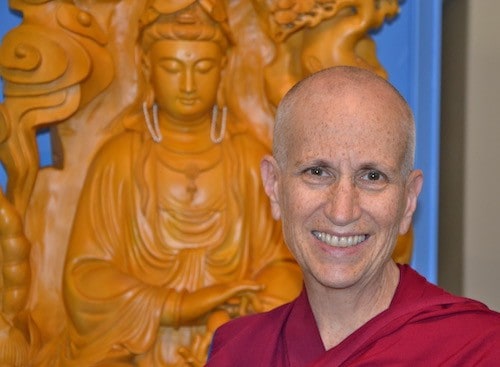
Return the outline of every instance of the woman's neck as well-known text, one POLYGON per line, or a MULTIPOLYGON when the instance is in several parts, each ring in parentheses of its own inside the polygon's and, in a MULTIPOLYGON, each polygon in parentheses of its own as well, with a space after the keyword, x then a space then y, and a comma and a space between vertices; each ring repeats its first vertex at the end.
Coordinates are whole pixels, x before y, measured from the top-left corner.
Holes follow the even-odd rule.
POLYGON ((319 331, 324 345, 327 350, 337 345, 349 335, 364 324, 369 320, 388 308, 394 295, 399 282, 399 268, 391 261, 386 268, 381 273, 375 282, 362 286, 361 289, 338 289, 327 289, 323 286, 319 287, 307 287, 307 279, 306 284, 309 301, 318 326, 319 331), (319 288, 323 289, 318 291, 319 288))

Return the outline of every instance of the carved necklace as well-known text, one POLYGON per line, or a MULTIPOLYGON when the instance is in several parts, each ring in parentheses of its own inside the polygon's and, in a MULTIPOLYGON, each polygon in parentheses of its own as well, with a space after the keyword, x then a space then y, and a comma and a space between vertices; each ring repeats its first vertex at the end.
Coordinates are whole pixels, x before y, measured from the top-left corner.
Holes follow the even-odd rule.
POLYGON ((195 196, 198 191, 197 178, 203 173, 211 170, 221 163, 222 163, 222 150, 220 145, 214 145, 203 151, 193 153, 185 151, 177 151, 169 149, 169 147, 162 145, 156 145, 162 149, 158 153, 159 160, 162 165, 173 171, 183 174, 187 180, 186 191, 190 201, 193 201, 195 196))

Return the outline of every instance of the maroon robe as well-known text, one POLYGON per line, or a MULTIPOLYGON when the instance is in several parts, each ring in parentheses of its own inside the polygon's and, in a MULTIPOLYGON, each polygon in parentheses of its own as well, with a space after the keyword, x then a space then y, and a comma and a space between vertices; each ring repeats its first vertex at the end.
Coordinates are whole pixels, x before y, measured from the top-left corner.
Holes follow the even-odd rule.
POLYGON ((332 349, 325 351, 305 291, 294 301, 269 312, 236 319, 218 329, 214 337, 207 367, 249 366, 271 367, 353 366, 500 366, 500 313, 489 310, 486 306, 476 301, 452 295, 430 283, 408 266, 400 266, 400 281, 390 307, 369 321, 332 349))

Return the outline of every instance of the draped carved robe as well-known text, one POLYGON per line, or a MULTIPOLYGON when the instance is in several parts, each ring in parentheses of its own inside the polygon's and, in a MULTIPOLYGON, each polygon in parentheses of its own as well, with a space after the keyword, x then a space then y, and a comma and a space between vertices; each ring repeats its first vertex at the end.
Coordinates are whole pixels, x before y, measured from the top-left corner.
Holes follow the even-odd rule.
POLYGON ((156 144, 139 129, 129 130, 109 141, 97 155, 89 171, 76 215, 65 265, 64 297, 71 321, 68 331, 71 351, 65 351, 68 365, 93 365, 100 361, 108 365, 120 360, 133 365, 167 366, 179 364, 177 351, 180 346, 189 347, 196 335, 206 332, 206 325, 159 326, 162 308, 173 294, 185 291, 191 292, 210 285, 246 279, 254 279, 267 268, 283 262, 292 263, 290 255, 283 243, 279 223, 272 220, 268 203, 260 179, 260 159, 268 151, 248 130, 230 128, 220 146, 221 160, 214 167, 198 167, 197 175, 191 175, 169 155, 160 144, 156 144), (199 202, 192 194, 201 189, 199 202))

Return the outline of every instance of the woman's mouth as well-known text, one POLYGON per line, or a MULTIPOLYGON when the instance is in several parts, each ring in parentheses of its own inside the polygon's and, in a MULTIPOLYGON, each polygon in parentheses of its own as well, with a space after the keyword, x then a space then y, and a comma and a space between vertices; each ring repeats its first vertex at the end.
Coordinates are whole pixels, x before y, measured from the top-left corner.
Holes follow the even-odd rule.
POLYGON ((365 234, 365 235, 341 236, 332 235, 327 233, 316 231, 312 231, 312 234, 319 240, 330 246, 335 247, 349 247, 354 246, 365 241, 369 236, 365 234))

